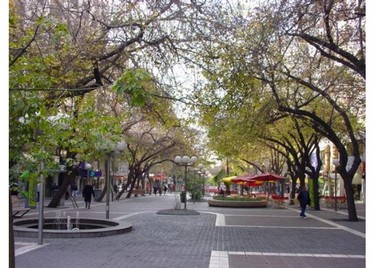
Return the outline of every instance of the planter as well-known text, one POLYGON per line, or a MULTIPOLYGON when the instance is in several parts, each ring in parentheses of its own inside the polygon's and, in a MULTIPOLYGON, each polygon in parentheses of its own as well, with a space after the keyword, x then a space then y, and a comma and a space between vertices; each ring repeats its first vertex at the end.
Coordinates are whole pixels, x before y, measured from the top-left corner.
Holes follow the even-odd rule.
POLYGON ((335 208, 335 197, 337 201, 337 207, 341 209, 347 209, 347 201, 345 196, 336 196, 338 197, 330 196, 322 196, 320 199, 320 206, 322 207, 331 208, 335 208))
POLYGON ((267 200, 251 201, 252 200, 247 201, 223 200, 219 200, 211 199, 213 200, 208 200, 207 202, 209 206, 218 207, 226 207, 245 208, 258 208, 267 207, 268 202, 267 200))

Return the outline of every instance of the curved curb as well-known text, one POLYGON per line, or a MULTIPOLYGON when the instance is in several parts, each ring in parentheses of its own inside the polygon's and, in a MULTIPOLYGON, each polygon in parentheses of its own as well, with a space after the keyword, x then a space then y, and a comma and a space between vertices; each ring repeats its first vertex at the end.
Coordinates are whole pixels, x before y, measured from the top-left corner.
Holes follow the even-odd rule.
MULTIPOLYGON (((99 219, 79 218, 79 224, 91 224, 105 226, 100 228, 93 229, 77 230, 53 230, 43 229, 43 236, 46 238, 78 238, 101 237, 108 236, 130 232, 132 230, 132 226, 130 223, 113 221, 99 219)), ((14 228, 14 235, 20 237, 29 237, 38 238, 38 229, 27 227, 33 225, 38 224, 38 219, 32 218, 34 219, 26 219, 14 221, 13 230, 14 228)), ((45 223, 50 223, 56 221, 56 218, 45 218, 45 223)))

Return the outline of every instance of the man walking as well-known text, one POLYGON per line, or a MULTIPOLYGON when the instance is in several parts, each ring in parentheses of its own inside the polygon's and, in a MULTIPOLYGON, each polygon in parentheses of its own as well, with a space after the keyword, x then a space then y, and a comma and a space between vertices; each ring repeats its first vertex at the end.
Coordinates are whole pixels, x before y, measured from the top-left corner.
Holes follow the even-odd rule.
POLYGON ((308 191, 307 191, 305 186, 301 186, 297 199, 299 200, 301 210, 300 215, 301 218, 306 219, 306 215, 305 213, 307 205, 311 204, 310 203, 310 199, 308 191))
POLYGON ((93 186, 88 183, 89 184, 86 184, 83 190, 82 195, 83 195, 86 206, 86 208, 90 209, 91 200, 91 196, 95 197, 95 192, 94 194, 93 186))

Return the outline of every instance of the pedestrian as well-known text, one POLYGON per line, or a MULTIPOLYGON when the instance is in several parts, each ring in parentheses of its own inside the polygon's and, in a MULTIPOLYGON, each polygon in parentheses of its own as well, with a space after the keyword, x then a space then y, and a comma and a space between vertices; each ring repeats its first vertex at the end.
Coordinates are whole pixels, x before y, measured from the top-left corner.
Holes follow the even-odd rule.
POLYGON ((219 195, 223 197, 224 197, 224 190, 221 188, 220 187, 219 195))
POLYGON ((95 197, 95 192, 94 194, 93 186, 88 183, 89 184, 86 184, 83 190, 82 195, 83 195, 86 207, 86 208, 90 209, 91 197, 91 196, 95 197))
POLYGON ((71 195, 74 199, 77 195, 78 188, 75 182, 74 182, 70 185, 71 195))
POLYGON ((37 202, 40 202, 40 195, 41 187, 41 183, 38 183, 37 186, 37 202))
POLYGON ((115 185, 114 183, 113 189, 115 194, 115 198, 118 202, 119 200, 119 195, 118 197, 119 188, 116 183, 115 185))
POLYGON ((153 188, 155 196, 157 195, 158 186, 155 184, 154 184, 153 188))
POLYGON ((164 197, 166 195, 168 188, 167 184, 165 184, 164 187, 164 197))
POLYGON ((300 211, 300 216, 301 218, 306 219, 306 215, 305 213, 307 205, 310 205, 311 202, 308 191, 307 191, 305 186, 301 186, 301 187, 299 190, 299 192, 297 198, 300 204, 301 212, 300 211))

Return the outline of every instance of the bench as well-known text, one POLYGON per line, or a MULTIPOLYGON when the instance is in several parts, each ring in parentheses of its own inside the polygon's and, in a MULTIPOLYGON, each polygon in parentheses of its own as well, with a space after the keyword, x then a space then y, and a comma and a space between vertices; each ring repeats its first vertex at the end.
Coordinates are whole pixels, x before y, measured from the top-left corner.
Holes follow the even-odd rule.
POLYGON ((11 195, 12 209, 14 219, 15 218, 20 218, 27 213, 30 209, 31 208, 25 208, 22 203, 21 205, 20 199, 16 196, 11 195))
POLYGON ((145 190, 139 189, 133 189, 132 193, 134 196, 139 195, 145 196, 145 190))

